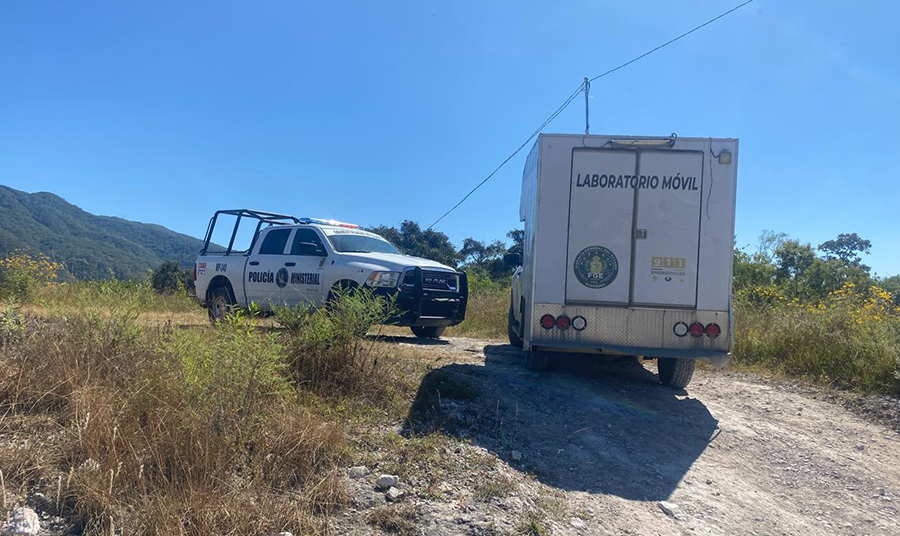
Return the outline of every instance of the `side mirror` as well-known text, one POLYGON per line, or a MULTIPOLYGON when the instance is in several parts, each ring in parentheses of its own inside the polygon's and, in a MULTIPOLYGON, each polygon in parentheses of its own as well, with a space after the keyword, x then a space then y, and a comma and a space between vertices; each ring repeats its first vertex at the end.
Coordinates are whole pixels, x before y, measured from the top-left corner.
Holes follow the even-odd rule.
POLYGON ((504 264, 508 267, 516 267, 521 265, 521 254, 517 253, 506 253, 503 258, 504 264))

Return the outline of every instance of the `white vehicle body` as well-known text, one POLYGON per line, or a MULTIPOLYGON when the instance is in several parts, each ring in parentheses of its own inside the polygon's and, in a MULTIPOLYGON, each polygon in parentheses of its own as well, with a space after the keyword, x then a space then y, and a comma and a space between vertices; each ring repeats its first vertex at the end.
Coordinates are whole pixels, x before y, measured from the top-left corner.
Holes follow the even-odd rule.
POLYGON ((228 305, 247 307, 252 303, 265 312, 277 305, 316 307, 324 303, 336 289, 370 288, 379 294, 396 296, 401 313, 392 323, 410 326, 445 327, 461 322, 465 313, 467 290, 465 274, 435 261, 401 254, 395 247, 378 235, 361 229, 356 225, 240 209, 217 212, 210 222, 204 247, 195 266, 195 287, 199 301, 207 305, 217 288, 227 290, 228 305), (219 214, 238 216, 228 248, 209 243, 219 214), (248 251, 233 251, 232 247, 242 218, 259 220, 248 251))
POLYGON ((525 232, 522 266, 515 274, 511 304, 511 332, 516 330, 526 351, 542 350, 591 352, 652 357, 700 359, 721 366, 727 362, 732 338, 731 293, 738 141, 734 139, 688 138, 641 138, 621 136, 541 134, 530 153, 523 173, 520 212, 525 232), (540 323, 545 314, 554 318, 550 329, 540 323))

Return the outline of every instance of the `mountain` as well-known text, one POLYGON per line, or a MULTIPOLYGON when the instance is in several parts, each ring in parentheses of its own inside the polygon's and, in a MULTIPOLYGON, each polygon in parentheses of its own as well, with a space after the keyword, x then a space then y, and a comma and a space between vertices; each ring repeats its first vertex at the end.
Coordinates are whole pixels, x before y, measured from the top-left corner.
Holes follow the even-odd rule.
POLYGON ((65 265, 69 273, 80 279, 107 278, 110 270, 120 279, 144 276, 149 268, 157 268, 164 260, 176 260, 186 266, 192 265, 202 245, 202 241, 170 230, 158 225, 135 222, 119 218, 93 215, 51 193, 41 192, 31 194, 0 185, 0 257, 18 249, 31 253, 42 253, 65 265))

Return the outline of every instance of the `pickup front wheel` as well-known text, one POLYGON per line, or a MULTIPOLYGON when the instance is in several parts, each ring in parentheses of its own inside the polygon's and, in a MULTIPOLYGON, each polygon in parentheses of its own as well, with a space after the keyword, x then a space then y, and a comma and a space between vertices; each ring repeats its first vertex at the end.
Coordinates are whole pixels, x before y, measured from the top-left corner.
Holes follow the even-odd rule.
POLYGON ((211 322, 215 323, 223 321, 227 315, 232 305, 230 294, 226 288, 222 287, 212 290, 210 296, 207 302, 208 306, 208 313, 211 322))
POLYGON ((446 326, 411 326, 411 329, 414 335, 421 338, 428 338, 435 339, 440 338, 446 329, 446 326))

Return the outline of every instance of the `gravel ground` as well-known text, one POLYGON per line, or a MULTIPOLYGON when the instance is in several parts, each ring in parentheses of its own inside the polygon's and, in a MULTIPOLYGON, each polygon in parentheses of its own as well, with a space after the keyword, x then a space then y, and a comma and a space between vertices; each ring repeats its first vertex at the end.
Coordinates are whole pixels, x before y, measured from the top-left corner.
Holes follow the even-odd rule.
POLYGON ((878 397, 856 397, 795 382, 767 380, 748 374, 698 370, 686 393, 659 386, 653 363, 580 357, 563 359, 552 373, 535 373, 523 368, 521 351, 496 342, 459 338, 427 343, 410 337, 394 337, 396 345, 413 345, 432 356, 437 366, 429 375, 448 392, 438 400, 423 388, 399 434, 412 438, 437 434, 449 440, 442 461, 451 466, 436 486, 434 478, 400 483, 401 497, 391 502, 372 486, 379 464, 370 469, 372 476, 350 481, 358 502, 337 521, 339 533, 381 533, 372 520, 385 518, 384 530, 412 534, 507 534, 514 533, 667 535, 672 534, 900 534, 900 443, 897 399, 878 397), (490 457, 495 463, 471 464, 472 456, 490 457), (494 482, 499 492, 485 494, 494 482))

